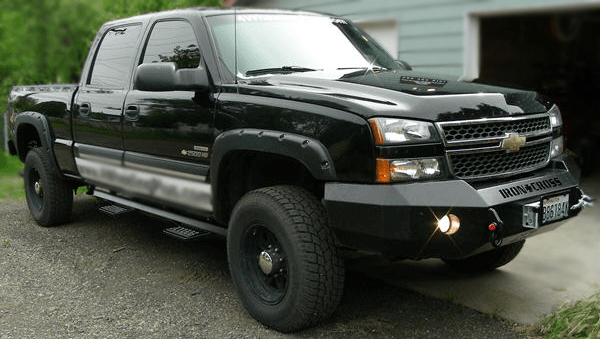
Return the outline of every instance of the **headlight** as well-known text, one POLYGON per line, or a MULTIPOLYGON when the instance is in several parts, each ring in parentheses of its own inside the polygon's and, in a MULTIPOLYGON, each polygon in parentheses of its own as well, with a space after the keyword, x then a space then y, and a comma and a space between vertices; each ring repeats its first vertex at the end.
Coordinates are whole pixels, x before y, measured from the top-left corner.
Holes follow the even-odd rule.
POLYGON ((438 135, 433 125, 433 124, 421 121, 390 118, 375 118, 368 120, 373 130, 375 141, 375 143, 379 145, 404 143, 411 142, 420 142, 435 141, 439 140, 438 135))
POLYGON ((561 113, 557 105, 553 105, 551 109, 548 112, 550 116, 551 125, 553 129, 558 127, 562 127, 562 118, 561 113))
POLYGON ((555 138, 552 140, 551 147, 551 152, 550 156, 553 158, 559 156, 563 153, 564 145, 564 140, 562 134, 562 125, 563 123, 561 113, 557 105, 553 105, 551 109, 548 111, 550 118, 551 126, 553 130, 553 134, 555 138))
POLYGON ((420 158, 418 159, 399 159, 395 160, 381 159, 377 159, 377 181, 381 183, 414 180, 423 180, 432 179, 441 176, 441 159, 435 158, 420 158))

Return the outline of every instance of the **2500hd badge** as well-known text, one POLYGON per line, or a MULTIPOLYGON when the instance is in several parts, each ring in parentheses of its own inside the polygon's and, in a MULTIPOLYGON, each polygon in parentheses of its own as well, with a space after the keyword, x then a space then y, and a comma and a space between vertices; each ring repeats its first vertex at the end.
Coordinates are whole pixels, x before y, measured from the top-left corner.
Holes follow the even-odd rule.
POLYGON ((299 11, 192 8, 137 16, 105 23, 95 37, 77 85, 15 86, 9 96, 10 152, 24 162, 24 179, 27 202, 33 219, 43 227, 71 222, 74 189, 82 187, 107 205, 101 210, 115 214, 138 210, 178 222, 179 226, 165 229, 165 233, 185 240, 210 232, 226 237, 229 268, 236 291, 250 316, 282 332, 296 331, 323 321, 334 312, 343 294, 345 257, 372 253, 392 259, 440 258, 456 270, 481 272, 505 265, 518 254, 526 238, 553 229, 576 215, 590 202, 579 186, 578 169, 563 151, 563 128, 560 110, 554 103, 533 92, 469 83, 450 77, 421 74, 388 54, 366 33, 346 19, 299 11))

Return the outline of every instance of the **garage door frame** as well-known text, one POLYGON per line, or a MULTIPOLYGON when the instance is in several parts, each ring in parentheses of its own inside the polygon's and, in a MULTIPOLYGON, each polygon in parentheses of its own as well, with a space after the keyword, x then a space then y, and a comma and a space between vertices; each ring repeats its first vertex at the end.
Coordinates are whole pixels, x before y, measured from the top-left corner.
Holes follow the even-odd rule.
POLYGON ((463 75, 460 79, 469 81, 478 78, 480 74, 481 56, 481 48, 480 44, 481 38, 481 26, 480 28, 481 19, 489 17, 535 14, 564 13, 595 9, 600 9, 600 1, 574 1, 567 4, 542 5, 497 9, 472 11, 465 14, 464 24, 463 57, 463 75))

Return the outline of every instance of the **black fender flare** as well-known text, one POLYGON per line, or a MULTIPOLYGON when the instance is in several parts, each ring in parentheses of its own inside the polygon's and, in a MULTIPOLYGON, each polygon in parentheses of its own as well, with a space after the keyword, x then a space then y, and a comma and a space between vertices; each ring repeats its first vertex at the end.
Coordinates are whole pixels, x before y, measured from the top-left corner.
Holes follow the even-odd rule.
POLYGON ((15 148, 20 159, 24 162, 27 154, 23 152, 27 147, 24 145, 20 145, 19 134, 20 127, 23 125, 30 125, 35 128, 39 137, 41 143, 40 148, 41 148, 50 155, 51 165, 56 172, 57 173, 61 173, 56 161, 53 146, 53 133, 47 118, 43 114, 36 112, 24 112, 17 115, 15 119, 16 143, 15 148))
POLYGON ((218 187, 222 161, 229 152, 236 151, 253 151, 290 157, 302 163, 315 179, 323 181, 334 181, 337 177, 333 161, 327 148, 318 140, 313 138, 291 133, 270 130, 254 129, 235 129, 221 133, 215 140, 212 151, 210 176, 213 195, 213 206, 219 201, 219 192, 218 187))

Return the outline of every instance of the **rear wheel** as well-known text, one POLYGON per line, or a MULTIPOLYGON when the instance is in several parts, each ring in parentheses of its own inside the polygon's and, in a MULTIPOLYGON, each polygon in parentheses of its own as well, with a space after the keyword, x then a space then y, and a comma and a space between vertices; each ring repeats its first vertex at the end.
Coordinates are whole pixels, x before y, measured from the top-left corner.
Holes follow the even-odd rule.
POLYGON ((61 224, 69 220, 72 211, 73 197, 73 193, 71 185, 58 173, 54 171, 51 165, 49 156, 39 148, 34 148, 29 151, 25 161, 24 176, 25 190, 27 203, 31 214, 37 223, 42 226, 51 226, 61 224))
POLYGON ((524 245, 525 239, 493 250, 485 252, 463 259, 454 260, 444 259, 444 262, 449 266, 454 269, 465 272, 484 272, 492 270, 507 264, 515 258, 520 252, 524 245))
POLYGON ((233 282, 239 296, 247 310, 254 318, 268 326, 283 332, 295 331, 316 324, 332 314, 338 305, 342 295, 344 276, 343 260, 338 256, 332 233, 328 226, 324 208, 317 199, 305 190, 289 186, 277 186, 255 190, 248 193, 237 203, 230 221, 227 247, 230 270, 233 282))

